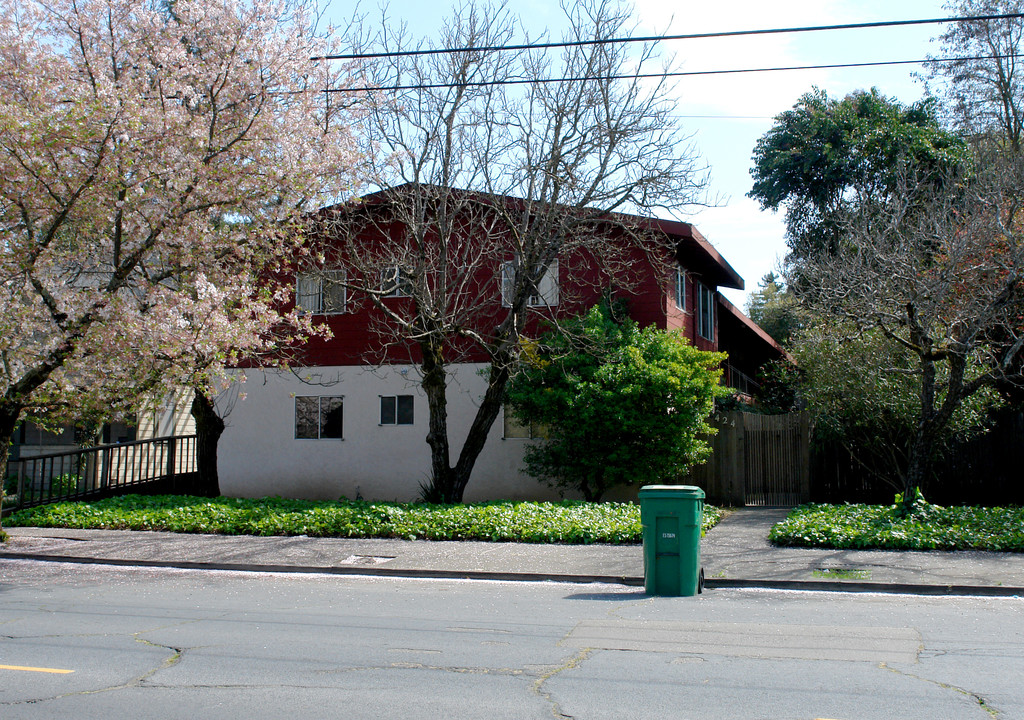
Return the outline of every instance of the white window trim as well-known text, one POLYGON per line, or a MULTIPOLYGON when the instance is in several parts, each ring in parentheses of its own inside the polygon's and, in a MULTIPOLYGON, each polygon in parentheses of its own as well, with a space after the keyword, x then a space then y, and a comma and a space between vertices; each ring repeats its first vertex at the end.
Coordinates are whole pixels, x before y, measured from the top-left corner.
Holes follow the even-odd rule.
POLYGON ((393 395, 380 395, 379 398, 381 405, 379 409, 381 413, 378 424, 382 427, 386 427, 411 426, 415 424, 415 395, 409 394, 400 395, 396 394, 393 395), (412 399, 413 407, 413 420, 410 422, 399 422, 398 397, 408 397, 412 399), (388 423, 384 422, 382 405, 385 398, 394 399, 395 403, 394 413, 395 421, 388 423))
MULTIPOLYGON (((557 258, 549 263, 546 271, 535 291, 527 298, 527 307, 553 307, 559 305, 559 262, 557 258)), ((502 262, 500 277, 500 288, 502 307, 511 307, 511 297, 514 291, 515 273, 519 258, 502 262)))
POLYGON ((302 395, 295 395, 293 405, 293 439, 298 440, 344 440, 344 404, 345 396, 334 395, 328 396, 302 395), (298 437, 298 400, 307 398, 317 398, 317 437, 298 437), (342 411, 342 437, 325 437, 323 434, 323 401, 326 400, 340 400, 342 411))
POLYGON ((697 303, 694 315, 698 337, 715 342, 715 291, 699 282, 695 282, 697 303))
POLYGON ((685 270, 680 266, 676 266, 676 270, 674 284, 674 301, 676 308, 686 311, 686 287, 687 283, 685 270))

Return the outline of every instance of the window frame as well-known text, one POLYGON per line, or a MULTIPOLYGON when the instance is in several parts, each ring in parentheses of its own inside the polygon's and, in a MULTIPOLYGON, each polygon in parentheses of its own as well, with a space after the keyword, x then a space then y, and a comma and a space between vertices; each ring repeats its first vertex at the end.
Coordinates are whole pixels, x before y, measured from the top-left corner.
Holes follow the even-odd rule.
MULTIPOLYGON (((547 266, 547 270, 537 286, 527 299, 527 307, 533 308, 542 307, 556 307, 559 303, 559 262, 556 257, 547 266)), ((515 273, 518 262, 518 254, 514 259, 502 261, 499 280, 500 287, 501 303, 503 307, 511 307, 510 299, 514 291, 515 273)))
POLYGON ((526 424, 521 423, 515 416, 507 404, 502 406, 502 440, 522 440, 547 439, 548 435, 546 427, 533 422, 526 424), (510 429, 514 432, 519 428, 519 434, 510 434, 510 429))
POLYGON ((411 426, 415 424, 415 396, 411 394, 379 395, 380 405, 379 426, 411 426), (385 402, 389 400, 393 401, 392 412, 393 421, 389 422, 385 422, 385 402), (405 419, 403 420, 402 400, 407 402, 405 419))
POLYGON ((715 291, 700 282, 695 282, 696 290, 696 296, 695 323, 698 336, 711 342, 715 342, 715 291))
MULTIPOLYGON (((294 440, 344 440, 344 396, 295 395, 293 406, 294 417, 293 428, 294 440), (300 435, 300 401, 307 401, 316 399, 316 435, 300 435), (341 426, 337 434, 325 434, 325 426, 336 420, 329 414, 335 411, 340 411, 337 421, 341 426), (324 401, 328 401, 326 409, 324 401)), ((310 427, 313 423, 307 418, 304 423, 310 427)), ((306 409, 307 415, 312 411, 306 409)))
POLYGON ((387 298, 396 298, 411 297, 411 283, 408 277, 408 272, 399 265, 393 265, 385 268, 381 274, 381 289, 383 293, 382 297, 387 298))
POLYGON ((677 265, 674 280, 674 299, 675 305, 679 310, 686 311, 686 273, 682 266, 677 265))
POLYGON ((345 271, 341 269, 326 270, 311 272, 297 272, 295 288, 295 307, 301 314, 320 315, 336 315, 345 313, 347 308, 347 289, 344 284, 346 277, 345 271), (325 288, 325 277, 330 281, 325 288), (315 290, 310 288, 315 282, 315 290), (336 297, 340 293, 340 301, 336 297), (311 297, 313 302, 309 303, 311 297))

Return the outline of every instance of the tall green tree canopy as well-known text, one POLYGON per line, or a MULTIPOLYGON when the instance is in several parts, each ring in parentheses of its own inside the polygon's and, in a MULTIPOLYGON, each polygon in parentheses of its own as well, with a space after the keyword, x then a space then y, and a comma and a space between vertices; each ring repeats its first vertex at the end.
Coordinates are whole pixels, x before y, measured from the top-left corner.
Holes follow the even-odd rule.
POLYGON ((599 500, 610 487, 675 479, 708 456, 711 450, 705 438, 714 431, 705 421, 713 409, 715 398, 726 392, 719 384, 724 354, 699 351, 680 335, 651 327, 640 329, 632 320, 616 321, 609 307, 602 306, 544 336, 540 343, 526 353, 531 359, 514 378, 507 395, 512 409, 521 421, 543 427, 547 438, 526 449, 525 462, 529 473, 558 487, 580 492, 587 500, 599 500))
POLYGON ((775 273, 769 272, 760 280, 758 289, 750 294, 746 307, 747 315, 775 340, 783 345, 788 346, 793 336, 802 324, 800 306, 794 294, 775 273))
POLYGON ((821 410, 836 409, 849 430, 859 431, 863 421, 892 448, 893 465, 902 477, 904 502, 910 510, 918 488, 928 483, 932 463, 950 435, 979 427, 983 418, 977 410, 988 404, 993 389, 1001 384, 1024 385, 1024 236, 1019 188, 1024 169, 1019 163, 976 163, 968 174, 937 189, 924 181, 904 186, 883 202, 850 206, 842 223, 842 251, 804 260, 800 272, 809 289, 801 299, 820 318, 831 322, 817 324, 825 333, 818 373, 806 357, 808 336, 796 353, 807 376, 819 392, 804 392, 821 410))
POLYGON ((1000 383, 1020 384, 1024 335, 1020 321, 1024 300, 1024 246, 1021 232, 1020 179, 1024 170, 1013 153, 993 152, 990 145, 969 143, 941 126, 934 98, 905 106, 874 91, 854 93, 838 103, 819 91, 805 95, 793 110, 783 113, 755 149, 754 186, 750 194, 769 209, 785 205, 790 254, 785 277, 814 320, 794 348, 807 382, 802 394, 861 458, 865 449, 887 459, 890 474, 898 476, 908 510, 946 439, 981 425, 983 409, 1000 383))
POLYGON ((796 269, 805 258, 837 251, 841 243, 841 215, 855 204, 884 202, 909 177, 912 184, 928 183, 941 184, 949 171, 965 162, 968 147, 960 138, 940 125, 935 100, 929 99, 905 105, 874 90, 857 91, 838 101, 817 88, 802 96, 793 108, 776 117, 774 126, 758 141, 753 154, 753 189, 747 194, 767 210, 785 207, 790 267, 796 269))

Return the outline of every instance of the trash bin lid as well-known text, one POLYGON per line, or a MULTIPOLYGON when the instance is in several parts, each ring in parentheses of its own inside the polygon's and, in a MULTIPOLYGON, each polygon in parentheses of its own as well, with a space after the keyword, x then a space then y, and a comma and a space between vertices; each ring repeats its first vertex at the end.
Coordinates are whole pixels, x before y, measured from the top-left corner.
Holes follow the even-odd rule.
POLYGON ((696 486, 682 485, 675 486, 671 485, 649 485, 640 488, 639 493, 639 497, 644 498, 688 498, 701 499, 705 498, 705 493, 701 488, 696 486))

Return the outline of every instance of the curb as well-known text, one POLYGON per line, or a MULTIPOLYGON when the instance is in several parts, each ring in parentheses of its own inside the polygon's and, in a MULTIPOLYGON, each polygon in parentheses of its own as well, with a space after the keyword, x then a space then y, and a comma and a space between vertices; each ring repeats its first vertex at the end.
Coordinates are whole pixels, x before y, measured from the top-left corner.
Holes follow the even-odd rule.
POLYGON ((777 581, 771 580, 712 579, 705 579, 705 588, 714 589, 762 589, 862 593, 904 594, 926 596, 966 596, 1011 597, 1024 596, 1024 587, 1008 586, 952 585, 932 585, 908 583, 818 581, 783 580, 777 581))
POLYGON ((303 566, 279 564, 212 563, 208 562, 100 558, 80 556, 61 556, 27 553, 0 553, 1 558, 80 564, 91 564, 124 567, 143 567, 154 568, 278 573, 283 574, 317 574, 388 577, 420 579, 461 579, 530 582, 561 582, 582 584, 605 583, 633 586, 644 586, 644 577, 546 573, 426 569, 361 566, 344 567, 332 566, 303 566))
MULTIPOLYGON (((330 566, 306 566, 279 564, 258 564, 103 558, 25 553, 0 553, 1 558, 127 567, 274 573, 283 574, 322 574, 342 576, 363 576, 420 579, 453 579, 519 582, 558 582, 580 584, 604 583, 638 587, 644 587, 644 577, 575 574, 487 571, 469 571, 361 566, 346 567, 330 566)), ((1024 586, 934 585, 902 583, 740 579, 707 578, 704 584, 704 589, 759 589, 828 592, 900 594, 931 596, 1024 597, 1024 586)))

